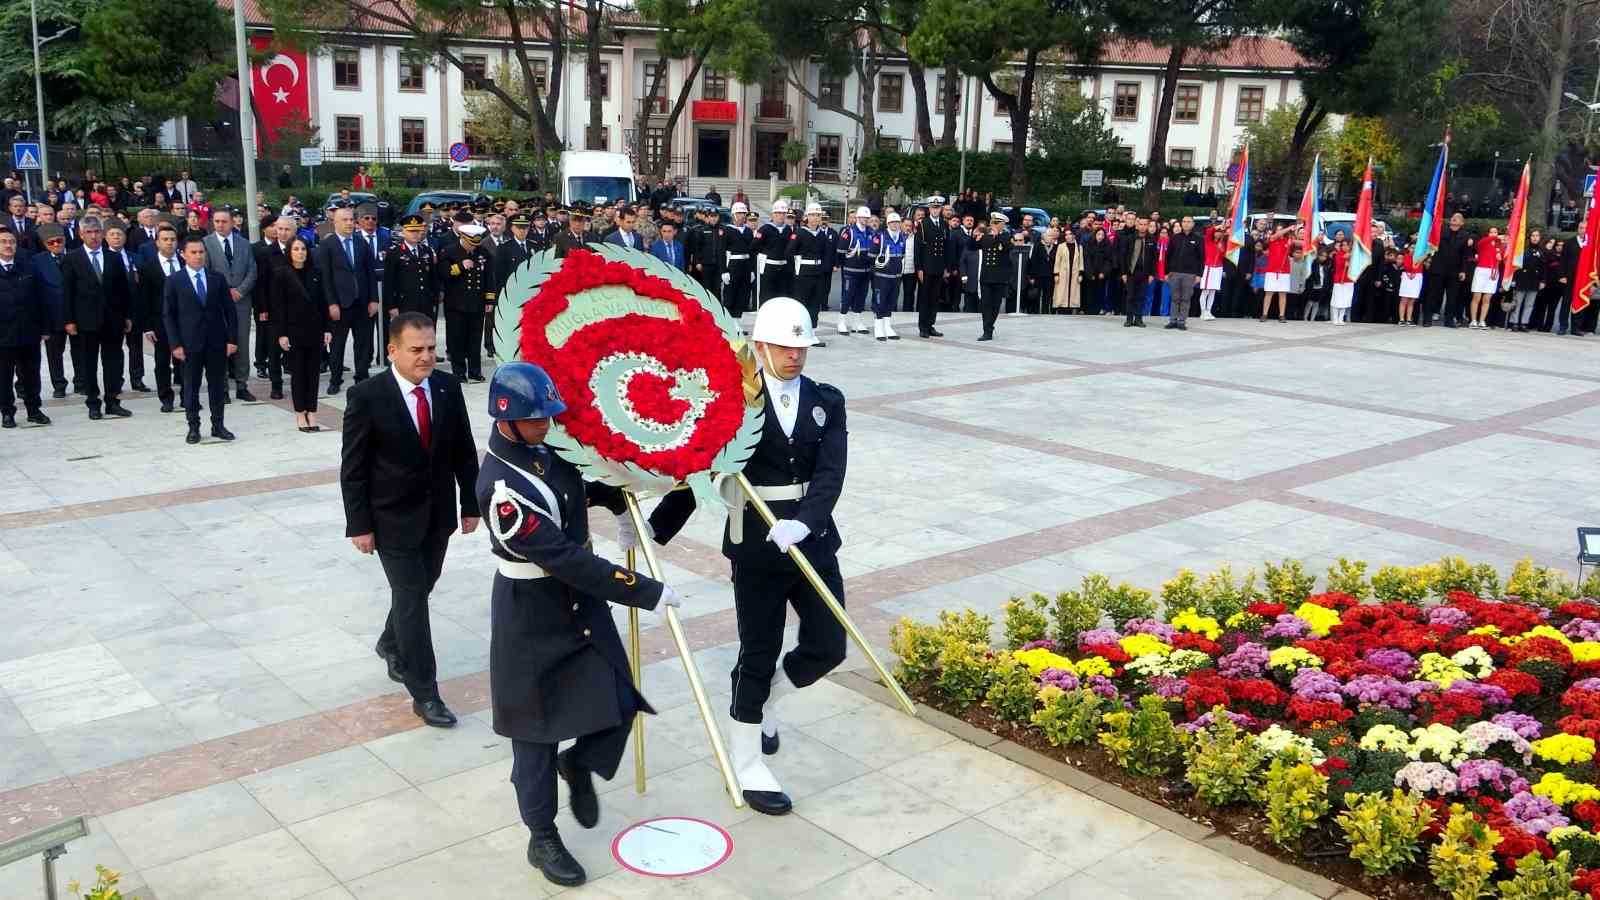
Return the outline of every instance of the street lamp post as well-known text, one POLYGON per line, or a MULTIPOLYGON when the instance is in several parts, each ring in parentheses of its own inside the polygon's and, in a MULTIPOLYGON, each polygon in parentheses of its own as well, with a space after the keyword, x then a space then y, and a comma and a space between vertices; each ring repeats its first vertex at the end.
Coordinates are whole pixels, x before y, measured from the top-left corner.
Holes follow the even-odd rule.
POLYGON ((30 13, 38 124, 38 136, 40 147, 41 180, 47 179, 49 175, 46 128, 40 57, 41 42, 39 38, 37 16, 37 0, 30 0, 30 13))
POLYGON ((234 2, 234 23, 238 87, 239 128, 241 137, 243 170, 245 185, 245 209, 248 234, 252 242, 260 240, 260 217, 256 208, 256 148, 252 94, 253 83, 248 62, 243 2, 234 2))

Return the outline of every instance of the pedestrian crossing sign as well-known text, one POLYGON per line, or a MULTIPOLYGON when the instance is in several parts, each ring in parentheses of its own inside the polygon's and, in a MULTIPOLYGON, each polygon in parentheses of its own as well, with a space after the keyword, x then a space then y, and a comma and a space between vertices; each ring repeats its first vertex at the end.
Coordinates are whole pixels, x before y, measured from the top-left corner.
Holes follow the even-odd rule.
POLYGON ((13 168, 20 170, 41 170, 40 155, 40 145, 36 143, 15 143, 14 148, 14 163, 13 168))

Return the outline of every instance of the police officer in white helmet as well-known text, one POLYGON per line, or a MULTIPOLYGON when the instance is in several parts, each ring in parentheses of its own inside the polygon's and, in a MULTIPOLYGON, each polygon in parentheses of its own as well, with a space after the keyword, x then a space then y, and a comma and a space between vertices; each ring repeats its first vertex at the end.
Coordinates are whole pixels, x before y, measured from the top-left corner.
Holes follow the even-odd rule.
MULTIPOLYGON (((813 684, 845 660, 846 632, 786 552, 798 546, 842 604, 845 596, 837 555, 842 542, 832 516, 846 477, 847 437, 844 396, 838 389, 803 376, 808 348, 817 344, 809 311, 793 298, 775 297, 760 306, 750 336, 762 370, 764 422, 761 438, 743 472, 779 519, 770 529, 740 495, 725 497, 735 502, 725 530, 723 553, 731 561, 740 650, 732 671, 731 744, 734 768, 747 802, 758 812, 782 816, 793 806, 763 758, 778 753, 780 741, 772 708, 780 695, 813 684), (786 612, 792 604, 799 619, 798 644, 782 654, 786 612)), ((692 491, 669 493, 649 517, 653 538, 664 545, 681 527, 695 508, 692 491)))

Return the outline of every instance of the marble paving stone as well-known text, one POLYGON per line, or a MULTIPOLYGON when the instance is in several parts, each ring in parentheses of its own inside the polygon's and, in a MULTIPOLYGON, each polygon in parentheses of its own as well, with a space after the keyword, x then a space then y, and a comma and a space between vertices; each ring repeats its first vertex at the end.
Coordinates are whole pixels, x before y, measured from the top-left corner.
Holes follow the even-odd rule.
POLYGON ((134 865, 145 870, 277 829, 277 822, 236 782, 225 782, 104 816, 102 822, 134 865))
POLYGON ((66 774, 73 774, 145 757, 193 744, 196 740, 166 707, 154 706, 145 709, 54 730, 39 736, 66 774), (116 741, 105 740, 106 734, 116 734, 116 741))
POLYGON ((277 829, 149 869, 144 875, 163 900, 201 900, 224 896, 249 900, 291 900, 308 896, 336 886, 336 879, 285 830, 277 829))
POLYGON ((877 704, 870 704, 803 726, 802 730, 812 737, 874 768, 881 768, 951 741, 949 736, 907 716, 903 712, 877 704))
MULTIPOLYGON (((74 879, 85 885, 93 885, 96 877, 95 865, 103 865, 122 875, 118 887, 126 893, 143 888, 145 876, 134 867, 99 819, 91 817, 88 821, 89 836, 69 843, 67 854, 56 861, 57 884, 63 886, 74 879)), ((33 899, 44 896, 41 866, 39 857, 30 857, 0 868, 0 897, 33 899)))
POLYGON ((1265 898, 1283 885, 1275 879, 1169 832, 1156 832, 1084 869, 1084 874, 1138 897, 1154 900, 1191 900, 1196 896, 1244 898, 1265 898))
POLYGON ((993 807, 978 815, 977 819, 1059 860, 1070 870, 1082 869, 1130 847, 1159 830, 1154 825, 1067 786, 1053 783, 993 807))
POLYGON ((451 729, 421 727, 369 742, 366 747, 377 757, 413 784, 428 782, 493 761, 509 759, 511 754, 510 740, 496 734, 480 719, 466 717, 451 729))
POLYGON ((983 896, 1003 900, 1029 897, 1058 879, 1062 871, 1060 862, 976 820, 967 819, 885 856, 884 863, 944 896, 983 896))
MULTIPOLYGON (((1137 900, 1134 896, 1123 892, 1115 887, 1098 881, 1083 873, 1075 873, 1034 895, 1033 900, 1137 900)), ((1191 900, 1212 900, 1205 895, 1193 894, 1191 900)), ((1218 900, 1223 900, 1232 895, 1226 894, 1219 895, 1218 900)))
MULTIPOLYGON (((497 829, 521 822, 515 791, 510 782, 510 761, 498 761, 419 785, 418 789, 459 820, 473 824, 475 828, 497 829)), ((562 782, 558 787, 558 802, 565 802, 568 795, 562 782)), ((621 787, 624 773, 619 772, 619 777, 612 784, 621 787)), ((627 776, 631 778, 631 767, 625 766, 627 776)))
POLYGON ((850 898, 854 900, 899 900, 903 898, 924 898, 930 900, 936 896, 933 891, 879 861, 875 860, 836 877, 798 896, 807 900, 828 900, 832 898, 850 898))
POLYGON ((290 825, 288 830, 339 880, 346 883, 468 839, 474 835, 473 828, 448 813, 419 791, 408 789, 290 825))
POLYGON ((37 735, 26 733, 7 736, 0 740, 0 791, 49 781, 65 774, 44 743, 37 735))
POLYGON ((858 849, 798 815, 778 817, 757 815, 729 829, 735 844, 735 854, 714 873, 717 880, 752 897, 784 897, 799 894, 869 861, 858 849), (763 848, 783 848, 782 852, 764 852, 763 848))
POLYGON ((281 824, 293 824, 350 806, 400 791, 407 787, 407 782, 363 746, 345 748, 239 779, 239 783, 281 824))
POLYGON ((959 740, 884 768, 884 773, 969 815, 974 815, 1020 795, 1030 795, 1050 783, 1042 776, 985 750, 959 740))
POLYGON ((799 810, 807 819, 873 857, 880 857, 961 820, 963 813, 879 771, 843 783, 812 798, 799 810))
POLYGON ((86 724, 157 706, 159 702, 134 676, 124 673, 100 678, 93 681, 68 683, 14 696, 13 701, 21 714, 36 732, 43 733, 86 724))
POLYGON ((241 682, 231 689, 187 698, 170 704, 173 714, 199 740, 209 740, 314 714, 315 710, 274 676, 264 675, 241 682))
POLYGON ((387 900, 398 897, 426 897, 441 900, 509 900, 550 895, 554 887, 524 861, 518 866, 507 860, 496 845, 482 837, 449 846, 350 882, 349 889, 361 900, 387 900))

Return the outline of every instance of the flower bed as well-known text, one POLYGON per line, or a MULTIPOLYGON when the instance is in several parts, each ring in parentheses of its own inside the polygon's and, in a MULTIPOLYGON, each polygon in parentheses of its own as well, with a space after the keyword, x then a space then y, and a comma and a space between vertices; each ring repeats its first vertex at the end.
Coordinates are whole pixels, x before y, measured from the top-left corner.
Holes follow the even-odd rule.
POLYGON ((1056 597, 1013 598, 1005 607, 1003 649, 991 646, 992 619, 973 613, 942 613, 937 625, 902 621, 892 632, 901 681, 922 701, 1171 806, 1241 840, 1373 895, 1387 897, 1600 898, 1600 799, 1595 760, 1600 734, 1600 602, 1600 577, 1578 587, 1524 560, 1503 587, 1494 569, 1448 559, 1412 569, 1385 567, 1368 580, 1365 564, 1342 560, 1328 571, 1326 592, 1295 562, 1267 566, 1262 587, 1225 569, 1203 580, 1185 571, 1162 587, 1163 618, 1151 593, 1097 576, 1056 597))

